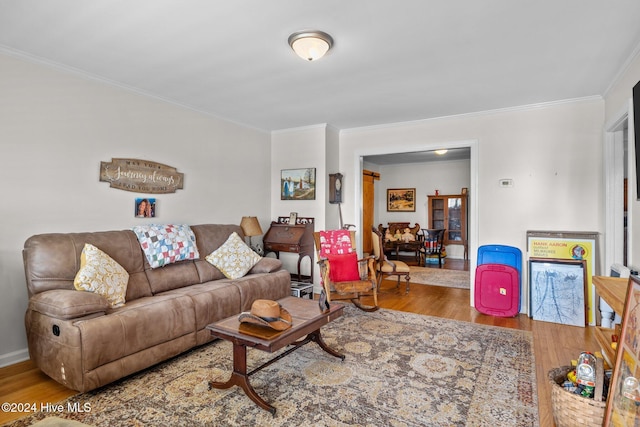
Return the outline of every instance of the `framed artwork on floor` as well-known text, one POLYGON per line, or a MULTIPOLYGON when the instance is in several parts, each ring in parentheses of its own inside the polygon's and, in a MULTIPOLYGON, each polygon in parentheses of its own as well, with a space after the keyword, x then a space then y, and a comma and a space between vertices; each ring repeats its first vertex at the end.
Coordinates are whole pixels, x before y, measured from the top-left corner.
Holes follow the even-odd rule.
POLYGON ((631 275, 629 280, 622 319, 620 335, 618 339, 615 364, 613 368, 603 426, 637 426, 640 421, 640 294, 640 280, 637 276, 631 275))
POLYGON ((530 315, 533 319, 550 322, 584 327, 586 323, 586 297, 587 269, 585 260, 578 260, 543 258, 530 258, 529 263, 530 315))

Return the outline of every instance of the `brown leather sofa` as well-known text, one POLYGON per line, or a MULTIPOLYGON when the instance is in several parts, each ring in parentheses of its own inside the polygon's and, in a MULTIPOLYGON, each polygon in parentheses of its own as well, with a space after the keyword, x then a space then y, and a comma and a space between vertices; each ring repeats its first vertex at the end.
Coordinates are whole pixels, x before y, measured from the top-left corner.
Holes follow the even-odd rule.
POLYGON ((273 258, 263 258, 243 278, 229 280, 216 268, 205 260, 206 256, 223 244, 233 231, 243 236, 239 225, 192 225, 200 258, 151 269, 134 232, 129 230, 82 233, 32 235, 25 243, 23 254, 29 300, 25 321, 30 357, 44 373, 69 388, 83 392, 94 389, 151 366, 212 340, 206 325, 249 309, 255 299, 279 299, 290 295, 290 273, 282 268, 281 262, 273 258), (75 290, 73 282, 80 265, 80 255, 86 242, 101 249, 129 272, 125 306, 111 309, 104 297, 94 293, 75 290))

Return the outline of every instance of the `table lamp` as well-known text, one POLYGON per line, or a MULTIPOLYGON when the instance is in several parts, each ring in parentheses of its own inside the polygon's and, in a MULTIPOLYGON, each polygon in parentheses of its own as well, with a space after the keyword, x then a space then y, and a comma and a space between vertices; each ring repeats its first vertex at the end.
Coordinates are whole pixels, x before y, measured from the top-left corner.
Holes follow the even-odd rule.
POLYGON ((249 246, 257 253, 261 254, 262 251, 261 248, 253 246, 251 240, 252 236, 256 236, 264 234, 258 221, 257 217, 253 216, 243 216, 240 225, 243 231, 244 235, 249 237, 249 246))

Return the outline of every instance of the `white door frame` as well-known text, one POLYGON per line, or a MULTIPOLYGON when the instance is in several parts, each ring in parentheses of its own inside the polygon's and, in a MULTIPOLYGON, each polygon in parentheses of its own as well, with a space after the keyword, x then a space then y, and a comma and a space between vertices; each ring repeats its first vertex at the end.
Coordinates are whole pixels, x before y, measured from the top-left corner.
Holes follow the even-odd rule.
MULTIPOLYGON (((605 197, 605 231, 604 270, 600 273, 608 276, 610 266, 614 263, 623 263, 624 232, 624 212, 623 208, 624 200, 623 184, 624 174, 624 128, 627 124, 631 110, 631 104, 622 110, 604 126, 604 173, 605 181, 604 185, 605 197)), ((627 227, 629 235, 631 228, 631 216, 630 211, 632 203, 628 203, 627 227)), ((632 244, 631 239, 627 240, 627 260, 631 262, 632 244)), ((631 166, 629 158, 627 167, 631 166)), ((628 194, 628 202, 632 197, 628 194)), ((634 152, 629 148, 628 153, 634 152)), ((628 145, 632 143, 627 140, 628 145)))
MULTIPOLYGON (((363 157, 370 155, 375 155, 434 150, 439 149, 470 148, 470 183, 468 201, 468 248, 469 272, 475 272, 477 261, 475 254, 477 253, 479 234, 478 200, 479 196, 478 192, 479 154, 479 140, 475 140, 454 141, 439 143, 426 143, 422 146, 414 146, 390 145, 384 148, 363 148, 356 151, 354 161, 354 170, 358 171, 359 177, 356 181, 356 186, 354 198, 355 206, 361 206, 363 157)), ((474 297, 473 274, 470 274, 470 305, 474 307, 474 297)), ((361 209, 359 209, 358 216, 358 230, 362 230, 363 214, 361 209)))

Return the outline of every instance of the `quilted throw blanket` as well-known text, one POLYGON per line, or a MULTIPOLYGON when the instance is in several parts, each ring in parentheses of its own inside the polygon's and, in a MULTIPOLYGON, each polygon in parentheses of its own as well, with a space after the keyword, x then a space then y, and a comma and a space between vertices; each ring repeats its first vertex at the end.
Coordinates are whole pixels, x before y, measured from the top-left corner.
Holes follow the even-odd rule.
POLYGON ((326 257, 331 254, 335 255, 346 254, 354 252, 351 241, 350 235, 350 231, 346 230, 330 230, 326 231, 320 231, 320 257, 326 257))
POLYGON ((136 226, 132 228, 151 267, 156 268, 183 260, 191 260, 199 258, 199 254, 196 245, 195 235, 189 226, 184 224, 172 225, 174 224, 162 225, 151 224, 147 225, 136 226))

